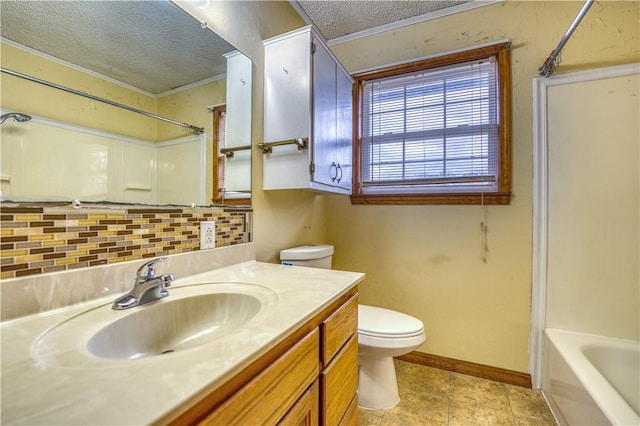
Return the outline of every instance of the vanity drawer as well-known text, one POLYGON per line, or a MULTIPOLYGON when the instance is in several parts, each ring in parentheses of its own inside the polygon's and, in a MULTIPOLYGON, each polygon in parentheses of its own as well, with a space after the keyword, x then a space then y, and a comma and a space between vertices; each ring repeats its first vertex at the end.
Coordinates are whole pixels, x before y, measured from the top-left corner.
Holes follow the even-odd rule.
POLYGON ((321 359, 323 366, 327 366, 349 338, 357 332, 358 298, 356 294, 334 313, 321 324, 321 337, 322 341, 321 352, 321 359))
POLYGON ((357 392, 358 382, 358 347, 357 336, 353 335, 331 363, 321 374, 321 405, 324 416, 322 420, 322 424, 328 426, 339 425, 344 416, 348 416, 348 412, 357 392))
POLYGON ((320 370, 318 359, 319 347, 319 333, 317 327, 270 366, 253 379, 204 419, 200 424, 209 425, 223 425, 276 424, 289 410, 296 402, 299 397, 318 377, 320 370))

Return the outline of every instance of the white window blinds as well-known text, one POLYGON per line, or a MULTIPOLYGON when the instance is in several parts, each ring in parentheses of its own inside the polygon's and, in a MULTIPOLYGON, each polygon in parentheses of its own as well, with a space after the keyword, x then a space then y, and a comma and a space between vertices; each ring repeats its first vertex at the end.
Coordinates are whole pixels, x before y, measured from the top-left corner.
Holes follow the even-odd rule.
POLYGON ((449 192, 464 191, 478 192, 495 190, 498 176, 499 128, 497 66, 494 56, 481 60, 366 81, 363 89, 362 108, 362 148, 361 155, 363 193, 404 192, 449 192))

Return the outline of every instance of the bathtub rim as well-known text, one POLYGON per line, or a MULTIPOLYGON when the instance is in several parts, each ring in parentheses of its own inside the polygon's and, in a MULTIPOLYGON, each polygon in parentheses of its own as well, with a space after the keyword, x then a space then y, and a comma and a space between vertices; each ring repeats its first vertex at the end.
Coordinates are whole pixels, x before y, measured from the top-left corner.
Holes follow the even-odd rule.
POLYGON ((579 332, 549 328, 545 328, 544 333, 584 388, 608 420, 614 425, 640 425, 640 414, 635 411, 591 362, 582 351, 583 347, 595 344, 609 346, 613 343, 617 347, 636 346, 640 345, 638 341, 622 339, 579 332), (611 398, 610 395, 616 395, 616 398, 611 398), (576 361, 568 363, 568 359, 576 361))

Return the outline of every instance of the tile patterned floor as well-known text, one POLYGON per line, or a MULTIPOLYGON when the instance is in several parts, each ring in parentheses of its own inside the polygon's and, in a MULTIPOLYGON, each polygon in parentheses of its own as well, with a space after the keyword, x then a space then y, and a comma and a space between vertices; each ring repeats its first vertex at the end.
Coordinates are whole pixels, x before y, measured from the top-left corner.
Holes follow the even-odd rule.
POLYGON ((358 410, 359 426, 379 426, 484 425, 542 426, 555 426, 556 422, 544 399, 539 391, 464 375, 401 361, 395 360, 401 400, 397 406, 387 410, 358 410))

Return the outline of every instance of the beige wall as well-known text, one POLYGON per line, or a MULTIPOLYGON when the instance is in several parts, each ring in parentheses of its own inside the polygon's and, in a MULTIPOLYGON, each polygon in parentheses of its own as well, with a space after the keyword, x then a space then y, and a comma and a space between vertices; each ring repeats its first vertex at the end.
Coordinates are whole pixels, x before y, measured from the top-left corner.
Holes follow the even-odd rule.
MULTIPOLYGON (((156 120, 109 105, 2 73, 0 77, 1 90, 0 105, 4 108, 111 132, 146 140, 156 140, 156 120)), ((156 99, 58 63, 50 61, 44 58, 6 44, 2 43, 0 53, 2 67, 63 86, 104 98, 152 113, 156 113, 156 99)))
MULTIPOLYGON (((334 268, 365 272, 368 276, 360 288, 361 302, 400 310, 420 318, 425 324, 427 339, 420 351, 524 372, 528 370, 528 355, 532 256, 532 78, 538 77, 537 70, 557 44, 582 6, 582 2, 513 2, 509 1, 333 46, 332 50, 350 72, 507 38, 512 40, 513 138, 513 198, 510 206, 491 206, 487 208, 487 241, 489 250, 486 264, 482 262, 480 222, 485 219, 480 206, 358 206, 350 204, 348 197, 326 196, 327 242, 335 245, 334 268)), ((596 2, 563 50, 561 72, 639 61, 639 2, 596 2)))
MULTIPOLYGON (((424 321, 428 337, 421 351, 519 371, 527 371, 530 309, 532 224, 532 78, 537 77, 537 69, 555 47, 581 7, 582 2, 513 2, 509 1, 333 46, 332 50, 350 72, 507 38, 512 39, 513 113, 513 200, 510 206, 488 206, 486 213, 480 206, 353 206, 346 196, 319 196, 299 191, 262 192, 262 157, 253 150, 253 205, 255 209, 254 236, 257 260, 277 262, 279 249, 310 242, 327 242, 335 245, 334 268, 367 272, 367 278, 360 288, 361 302, 397 309, 414 315, 424 321), (486 263, 482 262, 480 223, 483 219, 488 226, 487 242, 489 249, 486 263)), ((305 25, 286 2, 218 2, 206 13, 208 24, 254 61, 253 144, 261 142, 263 111, 263 53, 262 40, 305 25)), ((638 2, 596 2, 566 47, 563 55, 562 72, 638 61, 638 2)))

